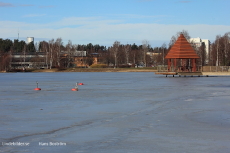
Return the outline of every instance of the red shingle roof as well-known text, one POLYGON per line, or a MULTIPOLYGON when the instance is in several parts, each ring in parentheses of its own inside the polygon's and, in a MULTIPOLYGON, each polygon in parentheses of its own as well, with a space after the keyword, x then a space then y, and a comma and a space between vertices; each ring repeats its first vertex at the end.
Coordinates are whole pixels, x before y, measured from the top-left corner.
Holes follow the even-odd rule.
POLYGON ((167 59, 192 59, 196 58, 196 59, 200 57, 196 54, 196 52, 195 51, 186 39, 183 34, 180 34, 179 38, 177 40, 168 53, 165 57, 167 59))

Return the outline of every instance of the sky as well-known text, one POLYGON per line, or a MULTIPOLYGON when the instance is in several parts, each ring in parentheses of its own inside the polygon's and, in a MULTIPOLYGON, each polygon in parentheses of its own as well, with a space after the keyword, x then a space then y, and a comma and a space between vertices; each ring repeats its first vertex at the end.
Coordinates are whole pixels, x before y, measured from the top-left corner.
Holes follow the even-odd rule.
POLYGON ((28 0, 0 0, 0 38, 16 40, 19 32, 19 40, 26 40, 27 37, 34 37, 35 42, 43 41, 48 41, 52 39, 62 38, 65 45, 70 39, 73 44, 85 44, 92 43, 93 45, 97 44, 107 46, 112 46, 115 41, 119 41, 122 44, 134 44, 141 45, 145 40, 153 47, 160 47, 165 43, 167 46, 171 38, 181 31, 186 30, 189 34, 191 38, 209 39, 211 42, 215 40, 217 35, 223 35, 230 31, 230 22, 229 18, 230 12, 230 0, 28 0))

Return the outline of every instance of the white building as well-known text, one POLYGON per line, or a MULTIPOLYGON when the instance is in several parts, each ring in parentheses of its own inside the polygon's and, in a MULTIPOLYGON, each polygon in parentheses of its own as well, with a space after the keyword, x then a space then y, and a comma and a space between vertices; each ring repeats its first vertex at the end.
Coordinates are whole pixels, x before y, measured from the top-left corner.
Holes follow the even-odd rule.
POLYGON ((34 37, 27 37, 27 44, 31 43, 29 42, 34 42, 34 37))
POLYGON ((190 43, 194 43, 197 47, 200 47, 202 44, 203 42, 205 44, 207 56, 209 54, 210 46, 210 41, 207 39, 202 39, 198 37, 199 38, 190 38, 190 43))
POLYGON ((202 44, 203 42, 205 44, 206 56, 207 57, 206 62, 208 62, 210 49, 210 41, 207 39, 202 39, 198 37, 196 38, 190 38, 189 42, 190 40, 190 43, 193 43, 197 46, 195 47, 200 47, 202 44))

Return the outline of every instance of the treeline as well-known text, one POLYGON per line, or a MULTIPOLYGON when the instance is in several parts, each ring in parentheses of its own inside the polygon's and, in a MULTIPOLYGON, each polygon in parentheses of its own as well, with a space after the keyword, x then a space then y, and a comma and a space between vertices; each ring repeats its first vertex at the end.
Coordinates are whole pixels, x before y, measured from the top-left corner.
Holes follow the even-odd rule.
MULTIPOLYGON (((35 53, 43 52, 47 56, 45 63, 47 63, 47 68, 60 67, 64 68, 68 68, 72 66, 71 64, 74 60, 73 55, 74 51, 86 51, 86 57, 84 63, 89 66, 93 64, 94 57, 97 56, 99 63, 104 64, 115 67, 129 67, 137 65, 142 66, 149 66, 156 65, 161 62, 162 62, 162 58, 154 56, 154 58, 147 54, 147 52, 160 53, 167 50, 166 46, 153 48, 149 45, 147 41, 143 41, 143 45, 129 44, 121 44, 116 40, 113 45, 107 48, 106 46, 102 46, 98 44, 94 45, 90 43, 86 45, 74 44, 70 41, 65 45, 60 37, 55 40, 53 39, 49 41, 42 41, 36 44, 32 42, 28 44, 23 41, 16 40, 12 41, 8 39, 5 40, 1 39, 0 46, 0 56, 1 70, 6 70, 6 67, 9 66, 10 60, 10 55, 16 53, 22 55, 22 59, 24 54, 28 54, 32 52, 35 53), (63 58, 64 53, 67 55, 63 58)), ((37 57, 37 60, 33 58, 33 62, 38 62, 42 60, 37 57)))
POLYGON ((143 44, 138 46, 139 45, 133 44, 120 44, 120 42, 116 41, 115 41, 113 45, 107 48, 106 46, 101 46, 98 44, 94 45, 90 43, 86 45, 79 45, 72 44, 71 40, 65 45, 64 46, 62 40, 63 39, 59 38, 55 40, 53 39, 48 42, 44 41, 39 43, 39 52, 46 52, 49 58, 49 64, 52 68, 52 66, 59 67, 70 67, 73 60, 72 56, 74 51, 86 51, 87 55, 85 59, 84 63, 89 66, 93 64, 94 57, 97 56, 98 62, 102 64, 105 64, 109 66, 120 67, 125 67, 138 65, 145 66, 151 66, 151 65, 159 63, 159 59, 158 61, 157 58, 152 59, 148 54, 147 56, 147 52, 151 52, 160 53, 163 51, 161 50, 167 50, 166 45, 162 48, 163 47, 157 48, 153 48, 149 45, 147 41, 143 42, 143 44), (61 51, 66 51, 67 55, 64 61, 61 55, 61 51), (67 63, 68 64, 63 64, 63 63, 67 63))
MULTIPOLYGON (((67 68, 72 66, 71 64, 73 61, 73 52, 77 50, 80 51, 86 51, 87 55, 85 59, 85 64, 89 66, 93 64, 93 58, 96 54, 100 63, 115 67, 122 67, 133 66, 137 65, 147 67, 152 66, 163 65, 167 65, 167 62, 164 58, 171 47, 175 42, 181 32, 178 32, 176 35, 172 37, 168 45, 164 44, 159 47, 152 48, 146 40, 142 42, 142 45, 130 44, 122 44, 118 41, 115 41, 112 46, 108 47, 99 45, 99 44, 94 45, 90 43, 86 45, 74 44, 69 40, 65 46, 61 38, 57 38, 56 40, 52 39, 48 41, 43 41, 35 44, 32 42, 28 44, 24 41, 20 41, 16 39, 14 41, 7 39, 0 39, 0 70, 6 70, 11 60, 10 55, 14 53, 24 54, 32 52, 36 53, 41 52, 45 53, 46 57, 47 68, 58 67, 62 67, 67 68), (62 53, 65 52, 66 56, 63 60, 62 53)), ((230 31, 222 36, 217 34, 216 39, 210 46, 209 54, 206 54, 206 47, 204 43, 198 47, 192 43, 192 45, 200 57, 197 64, 201 66, 207 65, 214 66, 230 66, 230 31)), ((189 33, 184 30, 182 32, 189 41, 190 38, 189 33)))
POLYGON ((230 32, 228 32, 223 35, 224 36, 218 35, 217 34, 216 39, 212 44, 210 50, 210 54, 208 58, 210 59, 208 65, 213 66, 230 66, 230 32))
POLYGON ((5 40, 0 38, 0 51, 1 53, 5 53, 10 51, 17 52, 34 52, 36 51, 34 43, 32 42, 28 44, 24 41, 20 41, 17 39, 16 39, 13 41, 9 39, 5 39, 5 40))

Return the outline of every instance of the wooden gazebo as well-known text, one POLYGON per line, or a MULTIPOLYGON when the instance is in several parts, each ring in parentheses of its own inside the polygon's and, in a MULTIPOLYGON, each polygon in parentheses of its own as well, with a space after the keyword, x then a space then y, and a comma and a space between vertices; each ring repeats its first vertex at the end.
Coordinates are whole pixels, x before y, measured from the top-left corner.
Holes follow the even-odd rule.
POLYGON ((168 59, 168 72, 196 72, 196 59, 199 59, 199 57, 195 51, 187 40, 182 33, 180 35, 175 43, 169 51, 167 55, 166 54, 165 59, 168 59))

